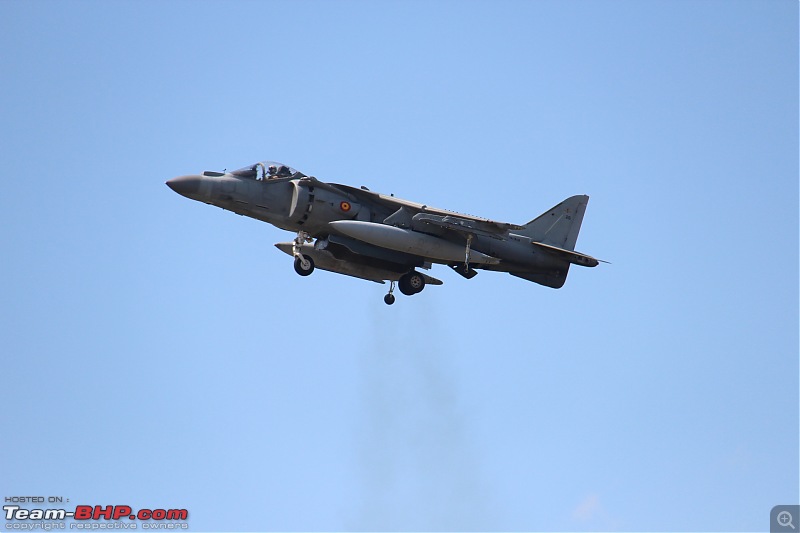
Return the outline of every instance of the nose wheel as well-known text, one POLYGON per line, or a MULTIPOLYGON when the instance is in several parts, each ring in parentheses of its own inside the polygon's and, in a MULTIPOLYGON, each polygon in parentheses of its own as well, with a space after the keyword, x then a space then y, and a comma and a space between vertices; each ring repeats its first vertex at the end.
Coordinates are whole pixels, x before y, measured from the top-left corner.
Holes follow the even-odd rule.
POLYGON ((311 242, 314 240, 304 231, 299 231, 295 239, 293 244, 294 268, 297 273, 302 276, 308 276, 314 271, 314 263, 311 257, 306 256, 301 253, 301 247, 306 242, 311 242))
POLYGON ((311 274, 314 270, 315 266, 313 261, 310 257, 299 254, 294 261, 294 268, 297 274, 303 276, 307 276, 311 274))

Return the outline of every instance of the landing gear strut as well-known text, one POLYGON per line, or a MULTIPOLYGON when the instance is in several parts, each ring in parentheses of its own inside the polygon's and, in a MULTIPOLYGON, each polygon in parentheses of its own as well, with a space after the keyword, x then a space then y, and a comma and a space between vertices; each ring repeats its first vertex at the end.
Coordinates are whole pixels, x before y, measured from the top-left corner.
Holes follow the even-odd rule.
POLYGON ((390 288, 388 293, 384 297, 384 301, 387 305, 391 305, 394 304, 395 300, 395 296, 392 294, 394 290, 395 286, 395 281, 391 281, 390 284, 390 288))
POLYGON ((293 244, 294 268, 297 273, 302 276, 308 276, 314 271, 314 263, 311 257, 305 256, 301 253, 302 245, 306 242, 312 242, 313 240, 306 232, 302 230, 298 232, 293 244))

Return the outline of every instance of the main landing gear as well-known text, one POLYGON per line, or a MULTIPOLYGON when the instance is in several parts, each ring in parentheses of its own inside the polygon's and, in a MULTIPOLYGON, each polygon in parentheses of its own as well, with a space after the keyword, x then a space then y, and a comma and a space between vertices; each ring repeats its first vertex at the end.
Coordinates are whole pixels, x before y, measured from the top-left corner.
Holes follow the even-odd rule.
MULTIPOLYGON (((421 292, 424 288, 426 283, 423 275, 416 271, 412 270, 404 275, 397 281, 397 285, 401 293, 410 296, 421 292)), ((384 298, 384 302, 388 305, 392 305, 395 301, 395 297, 393 293, 395 286, 395 281, 391 281, 389 292, 384 298)))
POLYGON ((416 294, 422 291, 425 286, 425 280, 422 274, 415 271, 411 271, 400 278, 398 282, 398 287, 403 294, 408 296, 416 294))

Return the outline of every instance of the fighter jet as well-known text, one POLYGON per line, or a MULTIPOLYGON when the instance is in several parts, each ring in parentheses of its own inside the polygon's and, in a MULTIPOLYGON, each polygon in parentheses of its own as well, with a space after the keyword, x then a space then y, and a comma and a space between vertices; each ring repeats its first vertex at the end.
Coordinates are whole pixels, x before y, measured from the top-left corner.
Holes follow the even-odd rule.
POLYGON ((395 302, 395 285, 405 295, 416 295, 428 285, 443 285, 441 281, 416 269, 429 270, 434 263, 446 265, 465 278, 471 279, 481 270, 502 272, 552 288, 560 288, 564 285, 570 266, 596 267, 600 260, 574 250, 588 201, 585 195, 572 196, 526 224, 516 225, 448 211, 374 192, 366 188, 324 182, 278 162, 262 161, 231 172, 206 171, 201 174, 175 177, 165 182, 172 190, 188 198, 259 220, 296 234, 294 241, 277 243, 275 247, 294 258, 294 269, 300 276, 309 276, 315 268, 391 285, 383 300, 390 306, 395 302))

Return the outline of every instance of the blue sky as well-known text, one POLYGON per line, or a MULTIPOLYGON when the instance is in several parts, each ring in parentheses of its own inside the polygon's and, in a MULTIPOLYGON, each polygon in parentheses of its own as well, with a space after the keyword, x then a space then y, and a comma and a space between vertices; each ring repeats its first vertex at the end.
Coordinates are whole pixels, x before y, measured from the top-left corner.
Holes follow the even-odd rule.
POLYGON ((1 495, 61 495, 76 503, 189 509, 192 530, 505 530, 764 531, 772 505, 798 502, 798 11, 797 2, 342 2, 5 2, 0 3, 0 153, 6 185, 0 212, 3 367, 0 483, 1 495), (593 269, 573 268, 563 290, 551 290, 507 275, 484 272, 471 281, 435 266, 444 285, 386 307, 383 286, 324 272, 300 279, 273 243, 291 239, 285 231, 177 196, 163 182, 176 175, 235 168, 263 159, 279 160, 323 180, 359 185, 423 203, 514 223, 526 222, 574 193, 591 197, 577 249, 613 263, 593 269))

